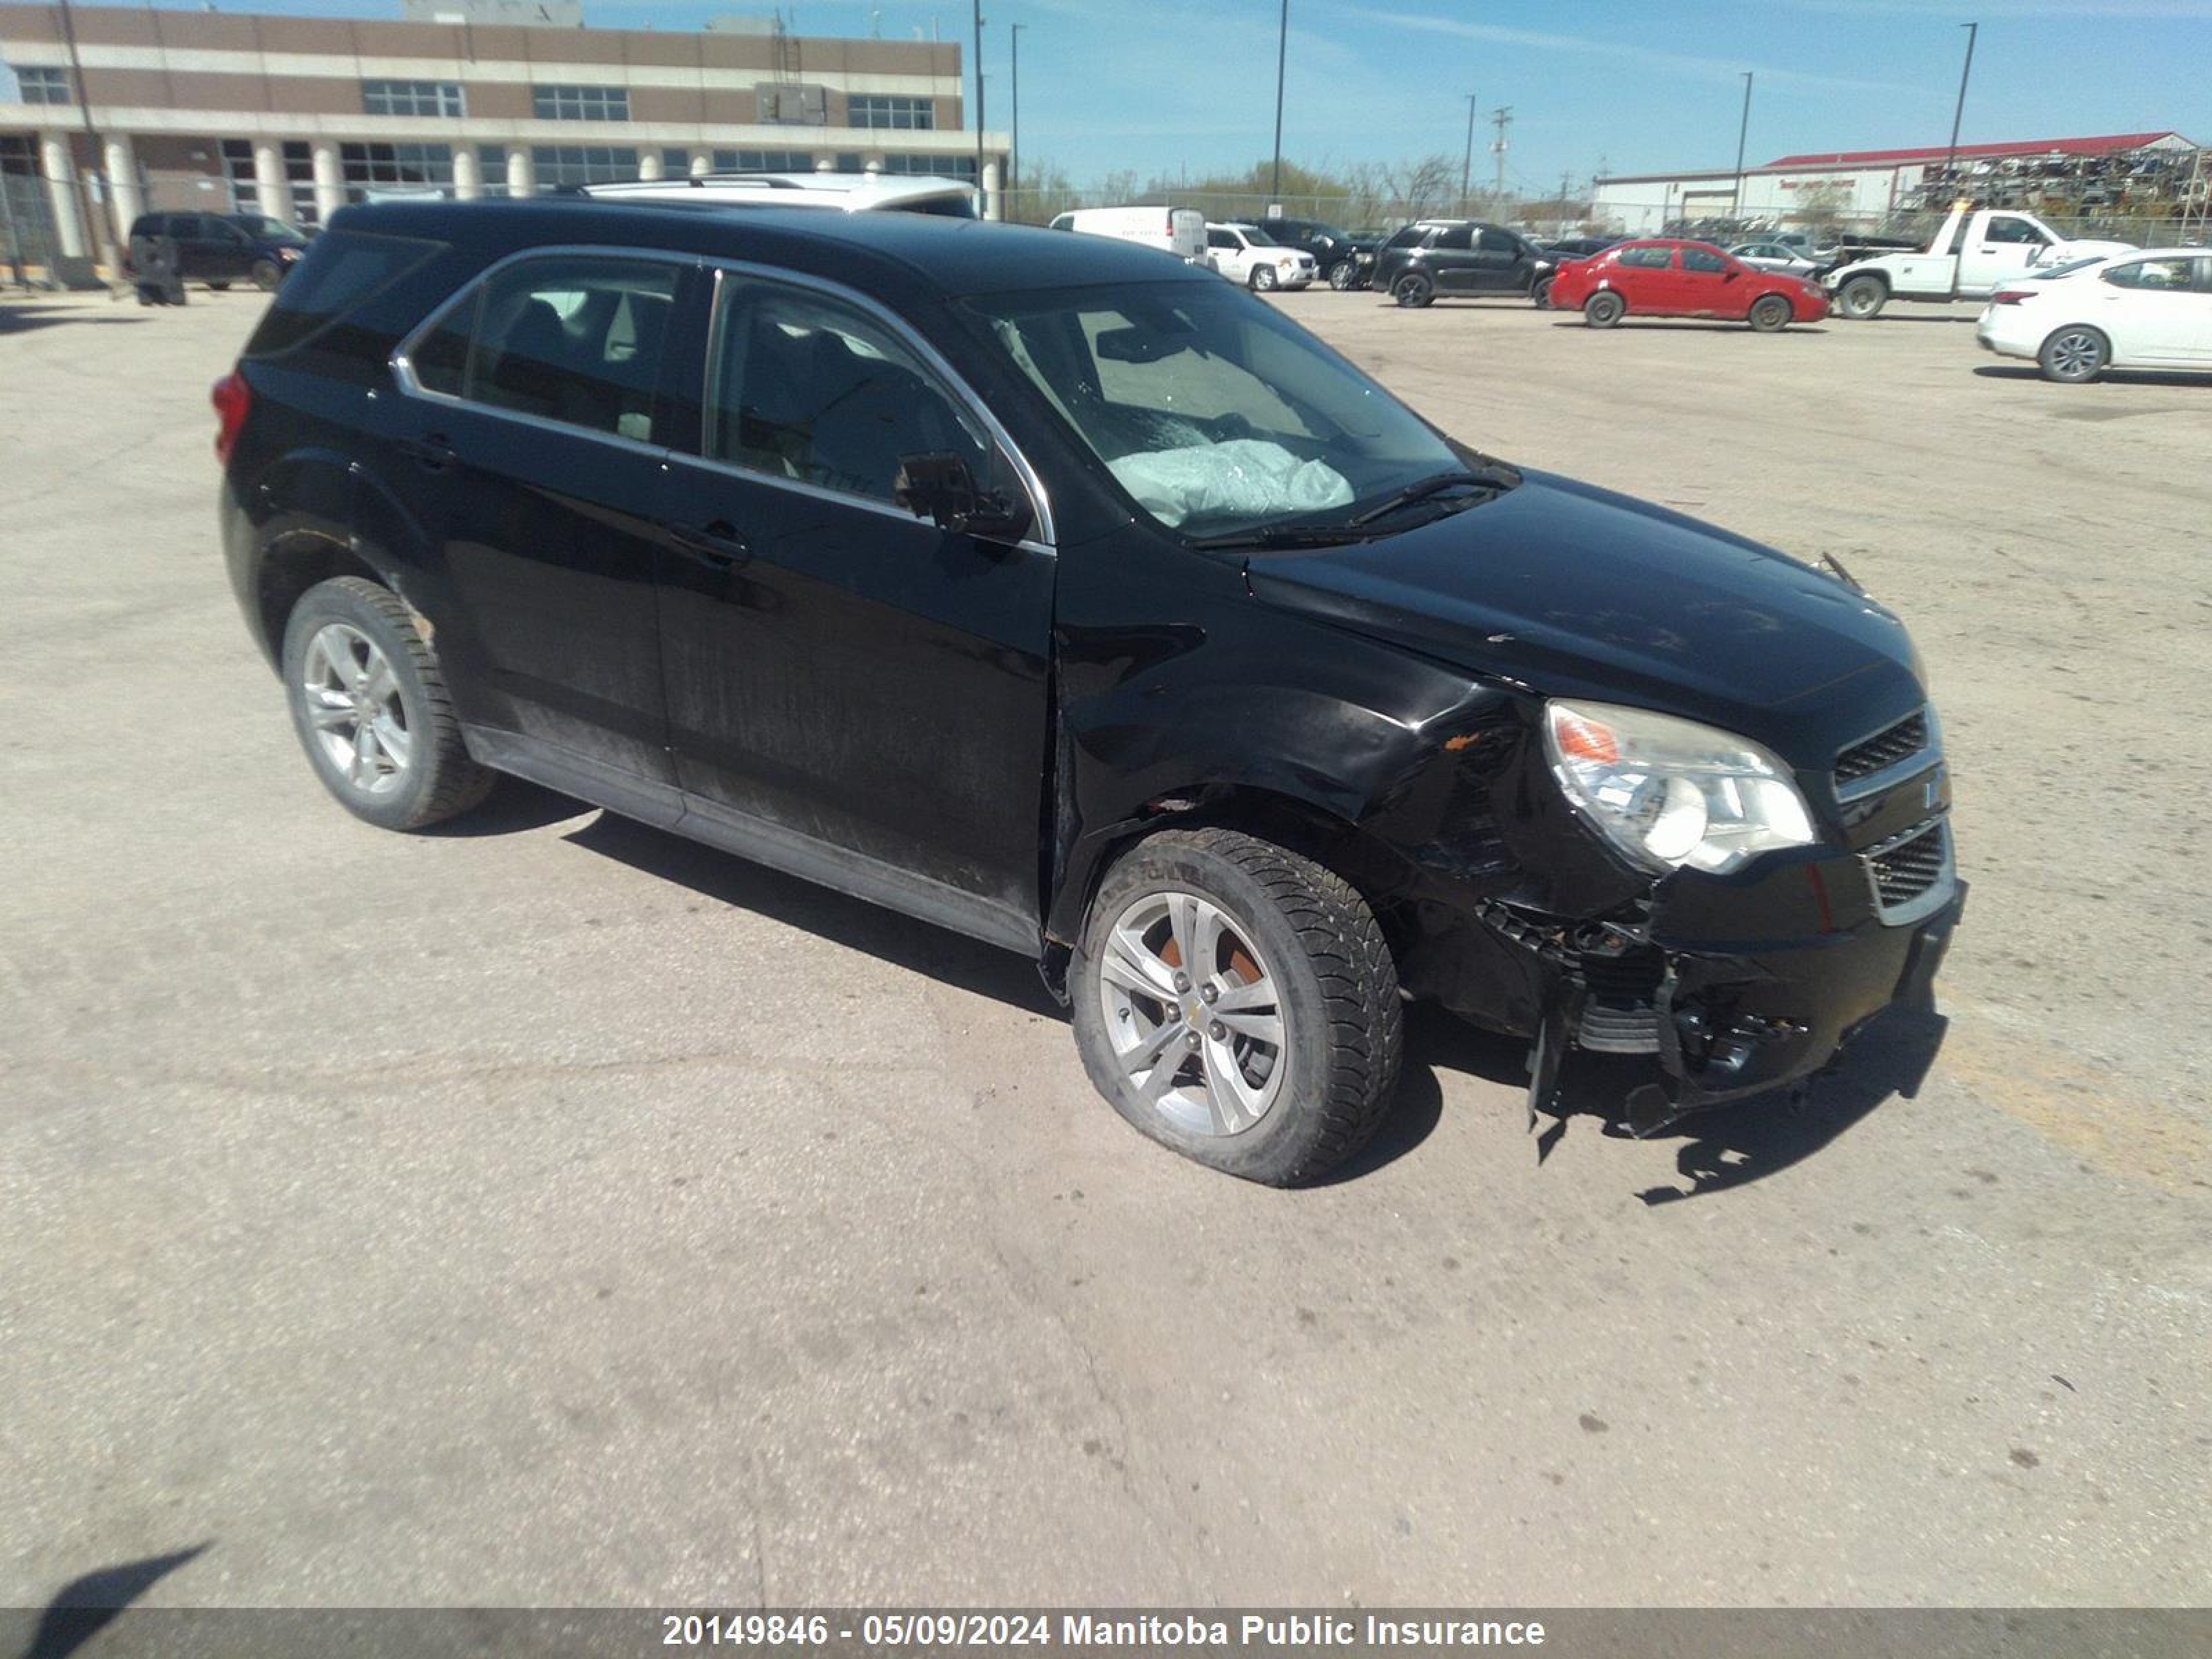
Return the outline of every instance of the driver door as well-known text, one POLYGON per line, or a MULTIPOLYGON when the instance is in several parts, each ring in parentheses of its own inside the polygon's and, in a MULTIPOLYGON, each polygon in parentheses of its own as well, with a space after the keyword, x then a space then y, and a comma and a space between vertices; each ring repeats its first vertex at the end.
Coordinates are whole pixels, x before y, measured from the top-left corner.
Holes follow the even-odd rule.
POLYGON ((671 740, 688 824, 756 858, 1016 948, 1035 948, 1040 903, 1040 821, 1048 754, 1049 646, 1056 558, 1040 541, 1005 544, 939 528, 893 500, 902 455, 949 452, 964 459, 982 487, 1018 493, 1024 486, 979 403, 909 331, 886 313, 840 292, 726 270, 718 272, 705 352, 704 417, 696 453, 671 456, 670 546, 657 586, 671 740))
POLYGON ((1988 215, 1981 235, 1961 252, 1960 285, 1966 289, 1990 289, 2026 273, 2048 245, 2046 237, 2034 222, 2019 215, 1992 213, 1988 215))

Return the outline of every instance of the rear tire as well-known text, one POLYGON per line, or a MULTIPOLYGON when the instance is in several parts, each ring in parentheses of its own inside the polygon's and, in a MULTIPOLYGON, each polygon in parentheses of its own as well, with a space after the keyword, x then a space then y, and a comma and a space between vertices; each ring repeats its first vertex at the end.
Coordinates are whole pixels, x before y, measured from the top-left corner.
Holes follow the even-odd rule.
POLYGON ((2037 356, 2040 373, 2045 380, 2061 384, 2085 384, 2096 379, 2110 363, 2110 343, 2099 330, 2084 325, 2068 325, 2056 331, 2044 341, 2037 356))
POLYGON ((1879 278, 1869 274, 1850 278, 1838 292, 1836 308, 1844 318, 1854 320, 1869 320, 1879 314, 1888 297, 1887 286, 1879 278))
POLYGON ((1395 303, 1402 308, 1418 308, 1428 307, 1434 300, 1434 286, 1431 277, 1418 272, 1409 272, 1401 275, 1392 283, 1390 292, 1395 303))
POLYGON ((1788 300, 1779 295, 1767 295, 1756 301, 1748 311, 1747 321, 1753 331, 1767 332, 1778 331, 1786 327, 1792 319, 1792 310, 1788 300))
POLYGON ((1288 1186, 1314 1180, 1345 1161, 1370 1138, 1392 1103, 1404 1042, 1395 966, 1370 910, 1349 884, 1311 860, 1235 830, 1167 831, 1144 841, 1112 867, 1096 896, 1072 966, 1073 1022, 1079 1051, 1094 1085, 1121 1115, 1146 1135, 1208 1167, 1266 1184, 1288 1186))
POLYGON ((416 628, 412 613, 391 590, 359 577, 343 577, 321 582, 302 595, 287 619, 281 657, 283 678, 296 732, 319 777, 339 804, 368 823, 398 831, 419 829, 459 815, 483 801, 497 775, 468 756, 435 652, 416 628))
POLYGON ((210 290, 219 292, 227 291, 231 286, 230 281, 227 280, 210 280, 206 285, 210 290))
POLYGON ((1618 294, 1610 290, 1602 290, 1590 295, 1582 308, 1586 324, 1594 328, 1611 328, 1620 320, 1626 309, 1625 302, 1618 294))

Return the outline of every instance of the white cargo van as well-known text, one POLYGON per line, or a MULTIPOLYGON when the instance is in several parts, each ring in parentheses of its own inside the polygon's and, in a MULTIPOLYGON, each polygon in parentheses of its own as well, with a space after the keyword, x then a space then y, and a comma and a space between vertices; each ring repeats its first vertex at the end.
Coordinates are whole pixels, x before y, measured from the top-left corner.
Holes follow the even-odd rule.
POLYGON ((1206 251, 1206 226, 1203 214, 1196 210, 1170 208, 1155 205, 1085 209, 1063 213, 1050 222, 1050 228, 1128 240, 1162 250, 1191 263, 1202 263, 1206 251))

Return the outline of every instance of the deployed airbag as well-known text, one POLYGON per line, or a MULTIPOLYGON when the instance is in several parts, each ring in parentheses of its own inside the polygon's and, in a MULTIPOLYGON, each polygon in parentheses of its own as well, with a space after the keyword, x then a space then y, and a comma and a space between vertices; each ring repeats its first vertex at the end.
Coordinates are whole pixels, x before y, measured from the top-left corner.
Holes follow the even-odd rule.
POLYGON ((1130 454, 1108 462, 1114 475, 1146 509, 1168 526, 1178 526, 1193 518, 1267 519, 1319 511, 1351 503, 1354 493, 1345 477, 1319 460, 1303 460, 1281 445, 1261 440, 1237 439, 1218 443, 1130 454))

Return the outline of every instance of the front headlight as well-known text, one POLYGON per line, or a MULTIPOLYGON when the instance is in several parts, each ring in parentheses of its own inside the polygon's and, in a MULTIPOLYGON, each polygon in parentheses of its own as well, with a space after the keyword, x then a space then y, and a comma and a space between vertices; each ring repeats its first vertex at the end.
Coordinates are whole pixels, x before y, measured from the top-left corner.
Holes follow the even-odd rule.
POLYGON ((1610 705, 1553 701, 1547 705, 1546 744, 1554 771, 1571 802, 1631 860, 1661 872, 1685 866, 1717 874, 1733 870, 1760 851, 1812 844, 1816 839, 1805 801, 1783 763, 1760 745, 1725 732, 1659 714, 1610 705))

